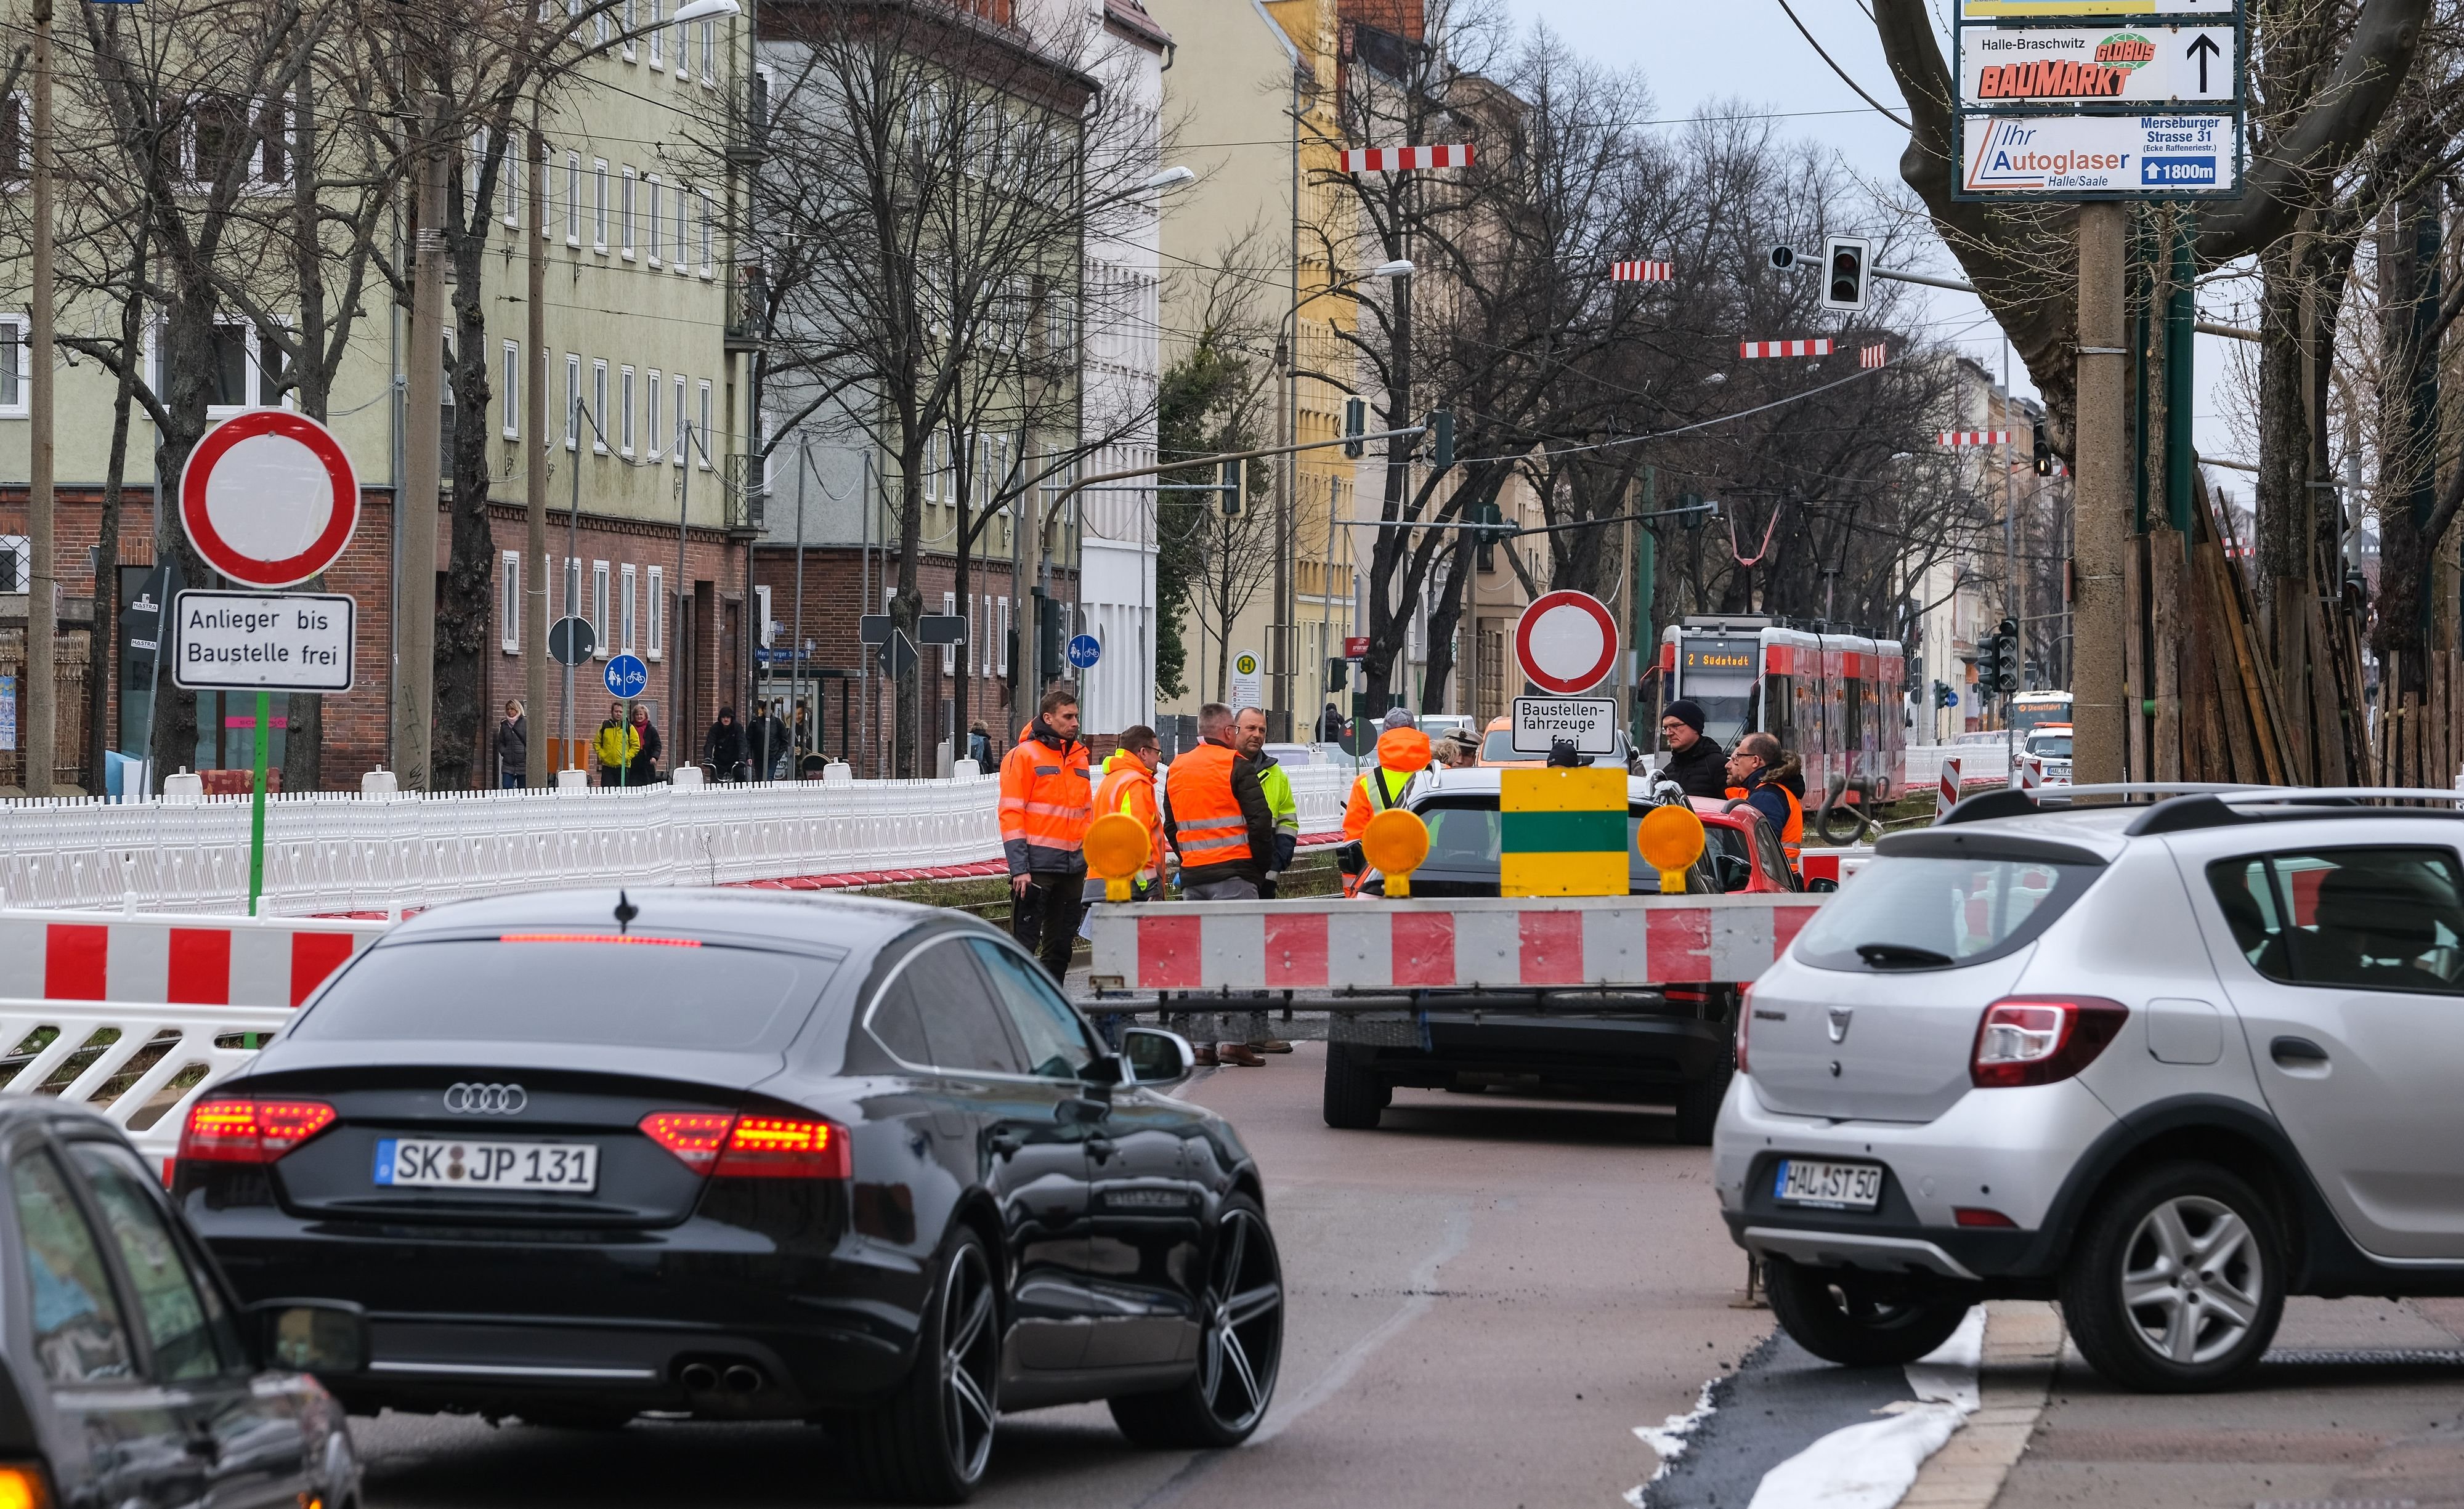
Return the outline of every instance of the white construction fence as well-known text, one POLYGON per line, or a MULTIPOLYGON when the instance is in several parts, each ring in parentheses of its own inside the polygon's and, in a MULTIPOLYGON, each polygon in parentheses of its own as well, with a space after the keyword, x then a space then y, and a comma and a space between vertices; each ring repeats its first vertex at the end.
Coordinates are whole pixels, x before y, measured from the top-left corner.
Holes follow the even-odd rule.
MULTIPOLYGON (((936 780, 848 781, 373 796, 327 793, 273 796, 267 801, 266 915, 286 916, 387 913, 517 890, 585 885, 713 885, 814 877, 888 882, 999 861, 998 778, 986 776, 936 780)), ((0 802, 0 904, 17 908, 127 908, 162 913, 245 913, 249 885, 251 800, 233 798, 140 802, 22 799, 0 802)), ((1352 777, 1334 765, 1287 765, 1304 835, 1337 829, 1352 777)))

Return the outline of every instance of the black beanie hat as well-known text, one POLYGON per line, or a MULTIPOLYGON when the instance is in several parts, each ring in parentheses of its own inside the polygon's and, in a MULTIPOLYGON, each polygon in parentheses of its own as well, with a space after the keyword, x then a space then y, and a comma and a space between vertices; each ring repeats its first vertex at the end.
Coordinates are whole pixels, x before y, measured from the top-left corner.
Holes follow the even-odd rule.
POLYGON ((1679 699, 1668 703, 1663 711, 1663 717, 1673 717, 1683 723, 1699 734, 1704 729, 1707 718, 1703 709, 1692 700, 1679 699))

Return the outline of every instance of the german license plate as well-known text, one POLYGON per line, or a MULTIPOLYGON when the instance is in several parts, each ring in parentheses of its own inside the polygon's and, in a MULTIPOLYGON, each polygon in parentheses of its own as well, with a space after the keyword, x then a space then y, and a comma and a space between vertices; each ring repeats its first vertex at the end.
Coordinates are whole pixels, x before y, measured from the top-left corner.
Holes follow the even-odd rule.
POLYGON ((1775 1198, 1782 1203, 1871 1210, 1879 1204, 1883 1170, 1880 1164, 1841 1163, 1789 1158, 1779 1163, 1774 1191, 1775 1198))
POLYGON ((384 1138, 376 1143, 373 1178, 378 1186, 545 1191, 586 1193, 595 1191, 598 1147, 590 1144, 503 1143, 447 1139, 384 1138))

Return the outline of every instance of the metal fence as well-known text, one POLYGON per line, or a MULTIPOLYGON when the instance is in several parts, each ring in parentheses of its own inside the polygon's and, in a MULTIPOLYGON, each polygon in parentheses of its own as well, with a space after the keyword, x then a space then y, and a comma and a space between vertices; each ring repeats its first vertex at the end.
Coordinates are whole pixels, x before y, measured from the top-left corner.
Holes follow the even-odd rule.
MULTIPOLYGON (((297 916, 408 909, 510 891, 580 885, 715 885, 813 876, 883 875, 980 864, 1001 858, 995 776, 941 780, 826 782, 406 795, 383 798, 322 792, 268 798, 266 912, 297 916)), ((247 798, 121 803, 81 799, 0 801, 0 900, 11 906, 231 914, 247 908, 251 814, 247 798)), ((1350 779, 1340 768, 1311 765, 1289 768, 1305 834, 1337 828, 1350 779)))

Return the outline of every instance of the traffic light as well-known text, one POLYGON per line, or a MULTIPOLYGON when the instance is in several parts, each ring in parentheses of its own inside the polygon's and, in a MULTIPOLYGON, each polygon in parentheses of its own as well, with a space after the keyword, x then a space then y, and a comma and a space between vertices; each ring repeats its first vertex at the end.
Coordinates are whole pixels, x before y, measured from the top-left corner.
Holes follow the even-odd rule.
POLYGON ((2020 644, 2016 620, 2005 617, 1994 639, 1994 689, 2000 695, 2014 695, 2020 689, 2020 644))
POLYGON ((2048 434, 2041 425, 2034 428, 2034 464, 2035 475, 2050 476, 2054 474, 2055 466, 2048 434))
POLYGON ((1825 281, 1821 306, 1827 310, 1862 311, 1867 307, 1871 243, 1866 237, 1834 236, 1826 238, 1824 254, 1825 281))
POLYGON ((1222 515, 1227 519, 1236 518, 1241 514, 1244 485, 1244 461, 1227 460, 1219 463, 1219 487, 1222 515))
POLYGON ((1427 425, 1432 440, 1431 467, 1441 472, 1451 469, 1454 464, 1454 416, 1451 409, 1435 409, 1429 414, 1427 425))
POLYGON ((1326 689, 1331 693, 1344 689, 1348 684, 1349 660, 1339 657, 1332 657, 1327 661, 1326 689))
POLYGON ((1681 494, 1677 501, 1679 512, 1677 517, 1682 528, 1695 530, 1701 527, 1706 515, 1702 507, 1705 501, 1701 494, 1689 492, 1681 494))
POLYGON ((1492 501, 1479 504, 1469 522, 1479 526, 1475 531, 1477 569, 1484 572, 1495 570, 1495 546, 1507 533, 1499 504, 1492 501))
POLYGON ((1362 438, 1366 428, 1366 400, 1356 396, 1346 399, 1344 414, 1344 454, 1349 458, 1361 458, 1365 453, 1365 443, 1362 438))
POLYGON ((1947 684, 1938 680, 1933 683, 1934 701, 1937 708, 1949 709, 1957 708, 1958 703, 1958 695, 1955 689, 1947 684))

